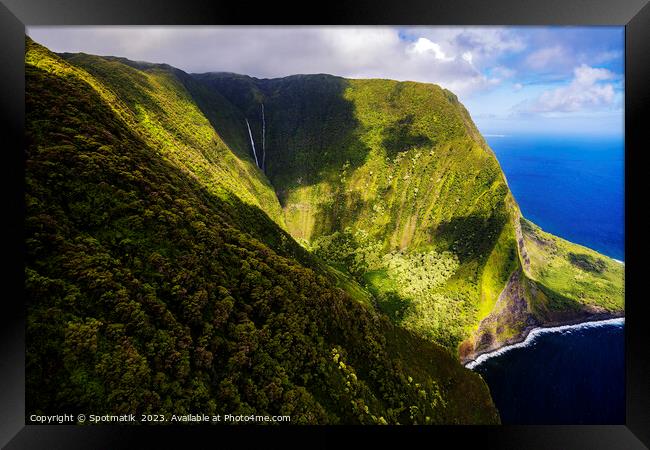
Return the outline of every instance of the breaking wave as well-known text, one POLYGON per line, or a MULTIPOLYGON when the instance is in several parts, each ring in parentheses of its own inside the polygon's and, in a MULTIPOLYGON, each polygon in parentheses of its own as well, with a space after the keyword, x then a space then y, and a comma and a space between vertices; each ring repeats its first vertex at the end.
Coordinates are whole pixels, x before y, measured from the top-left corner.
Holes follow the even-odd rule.
POLYGON ((533 344, 537 337, 544 334, 555 333, 571 333, 572 330, 577 330, 582 329, 616 325, 623 325, 625 321, 625 317, 594 321, 582 322, 577 324, 552 327, 542 327, 532 329, 524 341, 502 347, 494 351, 482 354, 472 361, 465 364, 465 367, 472 370, 476 367, 489 359, 496 357, 516 348, 523 348, 528 347, 533 344))

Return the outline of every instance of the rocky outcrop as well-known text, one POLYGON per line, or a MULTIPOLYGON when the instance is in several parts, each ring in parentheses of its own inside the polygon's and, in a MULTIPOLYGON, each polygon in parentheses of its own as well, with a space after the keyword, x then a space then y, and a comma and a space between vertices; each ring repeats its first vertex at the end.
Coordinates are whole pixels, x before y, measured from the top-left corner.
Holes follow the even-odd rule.
POLYGON ((481 321, 477 330, 470 339, 464 342, 459 351, 460 362, 464 365, 474 360, 483 354, 495 351, 503 347, 524 341, 530 332, 535 328, 568 325, 614 318, 624 317, 624 311, 613 312, 597 306, 587 305, 577 309, 557 311, 541 311, 533 306, 533 301, 544 303, 539 299, 546 296, 535 282, 527 278, 520 268, 511 275, 506 286, 500 295, 492 312, 486 318, 481 321))

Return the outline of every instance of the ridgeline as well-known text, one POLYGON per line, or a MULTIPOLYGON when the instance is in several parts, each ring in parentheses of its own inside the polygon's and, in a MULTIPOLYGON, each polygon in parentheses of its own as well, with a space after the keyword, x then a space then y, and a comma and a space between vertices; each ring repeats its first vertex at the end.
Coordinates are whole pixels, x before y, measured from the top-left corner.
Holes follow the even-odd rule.
POLYGON ((498 423, 499 418, 483 379, 459 364, 521 337, 531 326, 622 314, 624 297, 623 266, 602 255, 543 232, 522 217, 496 159, 454 94, 431 84, 385 80, 349 80, 328 75, 300 75, 270 80, 225 73, 189 74, 169 66, 81 54, 55 54, 27 38, 26 55, 26 169, 27 409, 28 413, 69 412, 200 414, 290 414, 294 423, 431 424, 454 423, 498 423))

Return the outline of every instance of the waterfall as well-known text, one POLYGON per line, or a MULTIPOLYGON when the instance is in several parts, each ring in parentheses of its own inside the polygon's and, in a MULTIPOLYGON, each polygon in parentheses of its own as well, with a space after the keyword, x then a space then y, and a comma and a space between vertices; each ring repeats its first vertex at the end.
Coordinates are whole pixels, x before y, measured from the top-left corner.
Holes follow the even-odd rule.
POLYGON ((246 121, 247 126, 249 135, 256 164, 258 168, 260 167, 259 164, 257 157, 254 143, 249 123, 247 119, 245 119, 246 121))
POLYGON ((266 153, 265 146, 265 125, 264 106, 262 102, 261 104, 262 120, 262 152, 263 150, 262 157, 262 169, 265 173, 265 157, 266 153))

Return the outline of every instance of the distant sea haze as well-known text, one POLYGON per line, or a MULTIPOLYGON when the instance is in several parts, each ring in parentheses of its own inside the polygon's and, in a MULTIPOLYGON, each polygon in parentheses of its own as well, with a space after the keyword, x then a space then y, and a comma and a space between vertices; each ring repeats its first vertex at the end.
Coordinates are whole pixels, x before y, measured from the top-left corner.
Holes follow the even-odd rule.
POLYGON ((509 185, 521 209, 523 215, 546 231, 568 240, 591 248, 615 259, 624 261, 624 137, 511 135, 487 133, 483 135, 494 151, 505 174, 509 185))

